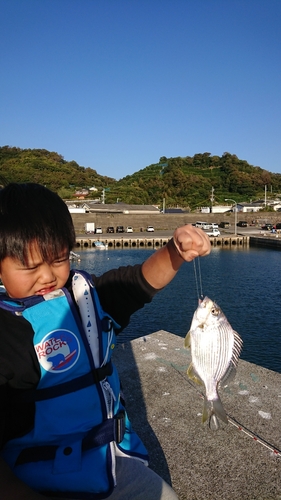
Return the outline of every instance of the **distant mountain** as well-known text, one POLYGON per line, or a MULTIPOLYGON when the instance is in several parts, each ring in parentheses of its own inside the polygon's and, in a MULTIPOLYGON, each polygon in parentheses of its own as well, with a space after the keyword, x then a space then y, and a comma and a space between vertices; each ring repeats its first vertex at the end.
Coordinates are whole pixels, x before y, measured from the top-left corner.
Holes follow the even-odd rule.
POLYGON ((230 198, 238 202, 244 201, 248 202, 264 196, 266 185, 267 191, 273 197, 281 195, 281 174, 275 174, 249 164, 244 160, 239 160, 237 156, 226 152, 221 157, 213 156, 209 153, 196 154, 192 157, 179 157, 173 158, 161 157, 157 164, 153 164, 139 171, 116 182, 111 188, 106 197, 108 202, 113 202, 117 196, 121 198, 123 202, 129 203, 156 204, 162 206, 164 198, 166 207, 183 207, 193 209, 199 206, 208 206, 212 204, 225 204, 225 199, 230 198))
POLYGON ((81 167, 74 161, 66 162, 62 156, 55 152, 37 149, 22 149, 14 147, 5 146, 0 148, 0 176, 4 177, 9 182, 37 182, 45 185, 56 192, 64 198, 71 198, 78 189, 88 189, 94 186, 98 191, 90 191, 88 197, 93 198, 104 196, 106 203, 114 203, 118 201, 132 204, 151 204, 162 205, 164 198, 166 207, 174 207, 178 206, 193 209, 197 206, 209 206, 212 198, 212 204, 224 203, 226 198, 233 198, 236 202, 253 200, 264 196, 265 186, 272 197, 281 196, 281 174, 276 174, 249 164, 244 160, 239 160, 237 156, 226 152, 221 157, 212 155, 206 152, 192 156, 171 158, 161 157, 157 164, 152 164, 133 174, 125 177, 117 181, 109 177, 99 175, 94 169, 81 167))

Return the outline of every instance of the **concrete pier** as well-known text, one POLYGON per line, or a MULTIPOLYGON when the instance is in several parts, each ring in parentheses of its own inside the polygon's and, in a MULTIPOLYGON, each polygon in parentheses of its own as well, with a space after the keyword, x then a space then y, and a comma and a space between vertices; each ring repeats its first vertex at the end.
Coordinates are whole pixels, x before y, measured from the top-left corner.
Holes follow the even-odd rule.
MULTIPOLYGON (((88 235, 84 236, 76 236, 76 248, 90 248, 94 247, 94 241, 99 240, 108 244, 108 248, 151 248, 156 249, 166 245, 171 236, 164 237, 148 236, 139 237, 119 236, 95 235, 91 236, 88 235)), ((225 236, 214 237, 210 238, 211 246, 249 246, 249 236, 233 235, 223 235, 225 236)))
POLYGON ((268 235, 264 236, 260 236, 256 237, 252 236, 250 238, 250 246, 256 246, 268 248, 273 248, 279 250, 281 249, 281 241, 280 234, 275 234, 277 235, 272 235, 268 236, 268 235))
POLYGON ((120 375, 126 400, 127 409, 134 427, 143 440, 150 454, 150 467, 158 473, 173 486, 180 500, 281 500, 281 374, 277 373, 247 362, 239 360, 236 378, 228 387, 219 392, 229 420, 228 425, 222 423, 220 429, 216 431, 210 430, 207 424, 202 424, 202 388, 193 384, 185 374, 191 359, 189 350, 184 349, 182 338, 164 331, 160 331, 125 343, 118 343, 114 353, 114 360, 120 375))
POLYGON ((108 248, 143 248, 141 247, 150 248, 159 248, 166 245, 170 238, 170 237, 121 237, 109 237, 97 235, 96 237, 76 237, 76 247, 94 247, 94 241, 99 240, 104 242, 108 244, 108 248))

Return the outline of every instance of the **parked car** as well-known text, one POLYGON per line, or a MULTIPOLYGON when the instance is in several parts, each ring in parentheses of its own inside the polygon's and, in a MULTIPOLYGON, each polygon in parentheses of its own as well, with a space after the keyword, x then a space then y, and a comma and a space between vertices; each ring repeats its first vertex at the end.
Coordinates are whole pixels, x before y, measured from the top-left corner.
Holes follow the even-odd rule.
POLYGON ((210 230, 205 230, 204 232, 210 237, 216 237, 220 236, 220 231, 218 229, 214 228, 210 230))
POLYGON ((247 221, 239 221, 237 224, 237 226, 242 227, 247 227, 248 225, 247 221))
POLYGON ((133 233, 133 230, 132 226, 127 226, 126 231, 128 233, 133 233))
POLYGON ((211 223, 211 228, 214 229, 218 229, 218 227, 219 227, 217 223, 211 223))
POLYGON ((125 229, 124 231, 124 226, 119 225, 119 226, 116 227, 116 233, 124 233, 125 229))
POLYGON ((275 228, 276 229, 280 230, 281 228, 281 223, 276 223, 275 228))
POLYGON ((211 228, 211 224, 210 224, 205 221, 197 221, 195 224, 195 226, 200 228, 204 230, 207 230, 211 228))
POLYGON ((102 234, 103 232, 101 227, 96 227, 95 232, 97 234, 102 234))
POLYGON ((262 227, 261 225, 261 229, 266 230, 270 230, 268 231, 272 230, 273 226, 272 224, 268 223, 264 224, 262 227))
POLYGON ((114 233, 114 227, 113 226, 109 226, 109 228, 108 226, 106 232, 109 233, 114 233))
POLYGON ((219 227, 222 228, 228 228, 230 227, 230 223, 228 222, 223 221, 219 223, 219 227))
POLYGON ((154 232, 154 227, 152 226, 147 226, 146 231, 149 232, 154 232))

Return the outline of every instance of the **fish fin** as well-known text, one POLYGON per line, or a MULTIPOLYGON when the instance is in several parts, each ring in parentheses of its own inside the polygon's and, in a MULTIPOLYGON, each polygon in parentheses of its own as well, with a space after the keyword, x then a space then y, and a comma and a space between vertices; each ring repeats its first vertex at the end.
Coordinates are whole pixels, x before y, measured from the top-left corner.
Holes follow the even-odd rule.
POLYGON ((192 380, 199 385, 204 385, 202 381, 195 370, 193 364, 191 363, 188 368, 187 373, 188 377, 192 380))
POLYGON ((219 384, 220 387, 225 387, 235 378, 236 374, 236 370, 235 366, 231 363, 225 374, 222 378, 219 384))
POLYGON ((209 419, 209 428, 212 430, 218 430, 220 427, 219 421, 217 417, 214 413, 212 413, 209 419))
POLYGON ((191 345, 191 338, 190 331, 189 331, 186 336, 184 342, 184 347, 188 349, 190 349, 191 345))
POLYGON ((233 330, 234 340, 232 356, 231 361, 227 370, 220 382, 220 386, 222 387, 226 387, 235 377, 236 373, 236 368, 242 348, 243 342, 241 338, 237 332, 233 330))
POLYGON ((209 416, 209 403, 206 397, 204 397, 203 411, 202 416, 202 423, 203 423, 208 420, 209 416))
POLYGON ((214 414, 224 422, 227 424, 228 424, 228 420, 227 415, 224 409, 221 401, 219 395, 218 398, 211 401, 212 405, 212 413, 214 414))
POLYGON ((235 365, 233 366, 237 366, 238 361, 243 345, 243 341, 239 334, 235 331, 233 329, 234 341, 232 357, 232 363, 235 365))

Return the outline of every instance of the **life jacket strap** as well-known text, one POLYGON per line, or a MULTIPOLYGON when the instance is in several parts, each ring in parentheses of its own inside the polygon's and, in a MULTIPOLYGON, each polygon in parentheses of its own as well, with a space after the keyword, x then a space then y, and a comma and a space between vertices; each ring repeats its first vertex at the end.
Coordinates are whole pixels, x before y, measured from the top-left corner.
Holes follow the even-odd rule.
MULTIPOLYGON (((86 436, 82 440, 81 444, 82 452, 88 451, 93 448, 102 446, 114 441, 119 444, 123 440, 125 432, 125 410, 119 410, 118 414, 90 430, 86 436)), ((16 466, 21 465, 26 463, 43 461, 54 460, 59 446, 55 445, 46 445, 42 446, 35 446, 26 448, 20 452, 15 464, 16 466)), ((69 456, 72 452, 71 442, 69 445, 64 445, 63 453, 69 456)))
POLYGON ((41 401, 57 397, 77 391, 97 383, 103 380, 109 376, 113 373, 113 366, 111 361, 102 367, 92 370, 88 373, 77 378, 57 385, 45 388, 24 391, 22 394, 23 399, 28 402, 32 402, 41 401))

